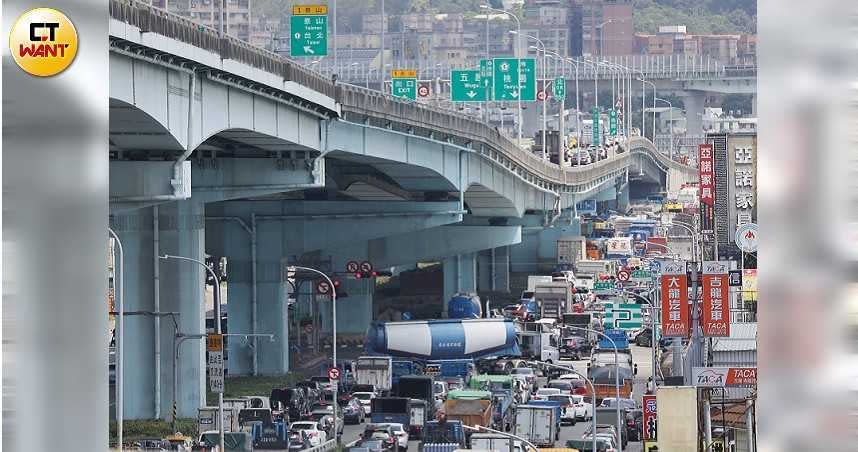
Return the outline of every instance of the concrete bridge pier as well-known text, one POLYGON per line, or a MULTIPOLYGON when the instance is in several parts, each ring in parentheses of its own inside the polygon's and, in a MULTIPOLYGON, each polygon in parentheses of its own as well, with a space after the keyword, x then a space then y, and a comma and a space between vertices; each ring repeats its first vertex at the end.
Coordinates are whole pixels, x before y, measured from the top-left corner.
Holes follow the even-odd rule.
POLYGON ((703 136, 703 118, 706 96, 706 92, 702 91, 690 90, 683 93, 683 98, 686 111, 686 118, 687 134, 690 136, 703 136))
POLYGON ((509 246, 503 246, 479 252, 477 256, 478 276, 477 289, 481 292, 509 292, 510 271, 509 258, 510 255, 509 246))
MULTIPOLYGON (((177 260, 156 260, 153 244, 153 208, 145 208, 111 217, 111 223, 123 243, 126 258, 125 281, 126 311, 154 311, 154 267, 158 261, 160 274, 160 312, 179 312, 175 319, 180 332, 186 334, 201 334, 205 332, 203 316, 205 312, 204 295, 205 270, 199 264, 177 260)), ((125 320, 125 348, 124 414, 126 419, 146 419, 155 417, 155 381, 154 322, 159 321, 151 315, 140 316, 127 316, 125 320)), ((159 207, 159 252, 204 261, 204 204, 193 200, 166 203, 159 207)), ((203 340, 187 340, 181 346, 178 368, 177 404, 179 417, 192 417, 197 415, 197 408, 204 405, 205 389, 205 354, 203 340)), ((169 417, 172 403, 174 324, 170 317, 161 317, 160 323, 160 417, 169 417)))
POLYGON ((509 248, 509 266, 512 272, 530 273, 549 272, 557 264, 556 245, 557 239, 580 237, 580 222, 576 219, 568 217, 572 213, 567 210, 568 213, 558 218, 550 225, 544 225, 544 216, 540 213, 525 216, 518 221, 522 222, 522 242, 509 248))

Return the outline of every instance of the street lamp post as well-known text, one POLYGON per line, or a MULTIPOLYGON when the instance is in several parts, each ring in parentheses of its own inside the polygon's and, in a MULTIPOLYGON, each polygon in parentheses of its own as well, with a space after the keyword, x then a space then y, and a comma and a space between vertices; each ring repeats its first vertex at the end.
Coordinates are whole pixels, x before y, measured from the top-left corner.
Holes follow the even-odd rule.
POLYGON ((117 442, 119 451, 123 451, 123 423, 124 419, 123 406, 124 396, 123 392, 124 384, 124 373, 123 369, 124 357, 124 284, 124 253, 121 241, 116 233, 110 228, 108 228, 109 234, 116 241, 119 252, 119 283, 118 325, 119 333, 116 337, 115 370, 115 414, 117 421, 117 442))
MULTIPOLYGON (((521 63, 519 60, 518 65, 518 77, 519 89, 517 94, 518 118, 518 145, 521 146, 522 138, 522 117, 521 90, 522 72, 521 63)), ((493 11, 508 15, 516 21, 517 27, 517 43, 514 55, 516 58, 521 48, 521 25, 520 21, 516 15, 507 11, 493 8, 486 4, 481 4, 479 8, 493 11)))
POLYGON ((670 110, 669 115, 669 135, 670 139, 669 148, 669 156, 672 161, 673 159, 673 108, 671 102, 660 98, 655 98, 656 102, 657 101, 663 102, 668 104, 670 110))
MULTIPOLYGON (((586 377, 572 368, 549 363, 537 362, 530 362, 531 365, 540 365, 559 369, 576 374, 585 380, 590 386, 592 392, 591 407, 592 411, 591 413, 593 446, 593 452, 598 450, 597 446, 596 429, 597 422, 595 416, 595 404, 596 394, 595 387, 591 380, 586 377)), ((585 412, 585 418, 586 416, 586 410, 585 412)))
MULTIPOLYGON (((609 341, 614 349, 615 382, 616 396, 616 415, 617 431, 620 436, 618 447, 619 452, 622 452, 622 419, 620 415, 620 388, 619 377, 618 354, 618 348, 613 339, 603 333, 592 329, 576 326, 571 326, 567 325, 566 327, 568 328, 591 332, 603 337, 609 341)), ((594 390, 593 397, 594 412, 595 410, 595 401, 596 395, 594 390)))
MULTIPOLYGON (((328 283, 331 291, 332 309, 332 351, 333 367, 337 368, 337 313, 336 308, 337 302, 336 288, 333 282, 328 275, 321 271, 313 268, 308 267, 289 265, 286 270, 291 272, 297 270, 308 271, 322 276, 328 283)), ((334 429, 335 435, 338 431, 338 404, 337 406, 339 380, 332 385, 333 391, 333 401, 332 405, 333 409, 334 429)), ((340 437, 337 435, 337 444, 340 444, 340 437)))
MULTIPOLYGON (((221 328, 220 281, 217 275, 212 268, 207 265, 203 261, 187 257, 166 254, 158 257, 165 260, 172 259, 182 260, 197 263, 207 270, 213 278, 215 282, 215 287, 213 293, 215 324, 215 331, 219 336, 222 332, 221 328)), ((219 439, 219 444, 220 450, 225 450, 224 441, 224 434, 225 428, 224 424, 223 401, 223 392, 218 393, 219 439)))
MULTIPOLYGON (((542 114, 543 118, 542 139, 543 160, 548 160, 548 154, 546 145, 547 123, 547 113, 546 109, 547 105, 547 98, 548 94, 546 88, 547 75, 546 72, 546 48, 543 42, 539 39, 531 35, 524 35, 526 38, 534 40, 539 46, 531 46, 527 48, 537 50, 537 56, 539 51, 542 51, 543 55, 542 62, 542 73, 543 83, 542 87, 543 95, 542 105, 543 103, 542 114)), ((520 33, 515 31, 510 31, 510 34, 520 35, 520 33)))
MULTIPOLYGON (((692 272, 692 291, 693 296, 692 305, 692 335, 689 351, 689 357, 686 361, 683 372, 683 375, 687 384, 690 378, 691 367, 695 365, 702 365, 702 337, 699 331, 699 327, 700 319, 697 310, 697 291, 699 276, 697 272, 695 263, 695 268, 692 272)), ((668 224, 678 226, 686 230, 691 234, 692 240, 692 261, 697 262, 703 260, 702 251, 702 243, 697 249, 697 254, 694 253, 694 247, 698 244, 699 236, 691 225, 681 222, 672 222, 668 224)), ((677 348, 682 346, 679 339, 675 339, 674 344, 677 348)), ((673 366, 677 364, 676 358, 673 366)))

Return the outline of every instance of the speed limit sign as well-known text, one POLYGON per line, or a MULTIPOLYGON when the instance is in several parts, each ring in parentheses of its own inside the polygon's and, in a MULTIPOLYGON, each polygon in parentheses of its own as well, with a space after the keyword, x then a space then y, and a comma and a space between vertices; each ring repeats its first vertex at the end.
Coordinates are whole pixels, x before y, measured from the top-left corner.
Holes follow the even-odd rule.
POLYGON ((330 293, 331 289, 330 285, 327 281, 323 280, 316 283, 316 292, 319 294, 326 294, 330 293))

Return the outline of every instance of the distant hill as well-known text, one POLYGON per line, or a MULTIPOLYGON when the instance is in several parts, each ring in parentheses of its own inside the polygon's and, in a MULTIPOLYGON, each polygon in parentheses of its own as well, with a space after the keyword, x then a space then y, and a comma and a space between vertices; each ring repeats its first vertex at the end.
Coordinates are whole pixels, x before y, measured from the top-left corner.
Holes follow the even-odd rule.
POLYGON ((659 26, 672 25, 685 25, 691 34, 756 33, 757 0, 634 0, 634 6, 635 28, 637 32, 656 33, 659 26))

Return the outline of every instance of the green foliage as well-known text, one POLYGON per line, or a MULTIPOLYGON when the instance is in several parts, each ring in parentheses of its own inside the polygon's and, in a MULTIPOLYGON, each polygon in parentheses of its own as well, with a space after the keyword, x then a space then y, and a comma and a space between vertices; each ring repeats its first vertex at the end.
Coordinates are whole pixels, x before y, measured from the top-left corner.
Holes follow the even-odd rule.
MULTIPOLYGON (((127 443, 136 441, 147 438, 164 438, 172 433, 171 425, 168 421, 150 419, 146 420, 123 420, 123 443, 127 443)), ((181 418, 177 420, 177 430, 187 436, 195 437, 197 434, 198 423, 196 419, 190 418, 181 418)), ((116 444, 117 425, 115 421, 111 421, 109 425, 109 432, 110 444, 116 444)))
POLYGON ((741 111, 743 115, 749 115, 752 111, 752 95, 733 94, 729 94, 724 97, 722 104, 723 113, 727 114, 731 111, 741 111))
POLYGON ((659 26, 680 25, 686 25, 689 33, 700 34, 745 33, 756 33, 756 0, 634 0, 634 12, 636 32, 655 33, 659 26))
MULTIPOLYGON (((263 396, 269 396, 273 388, 281 388, 293 385, 304 378, 299 375, 291 373, 284 376, 255 376, 227 377, 224 386, 224 397, 263 396)), ((217 393, 207 392, 207 406, 216 406, 217 402, 217 393)))

